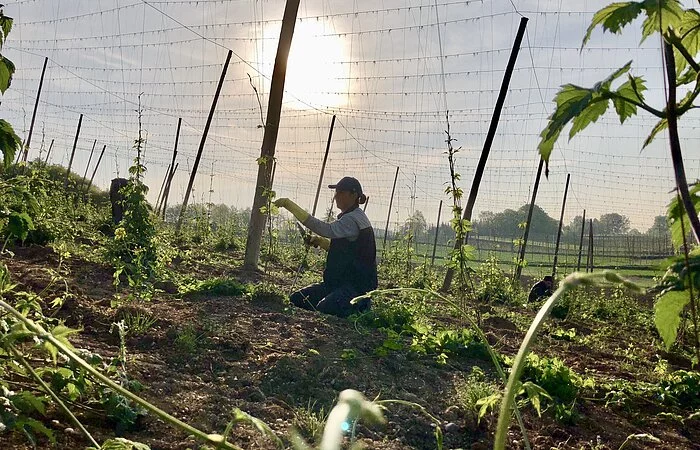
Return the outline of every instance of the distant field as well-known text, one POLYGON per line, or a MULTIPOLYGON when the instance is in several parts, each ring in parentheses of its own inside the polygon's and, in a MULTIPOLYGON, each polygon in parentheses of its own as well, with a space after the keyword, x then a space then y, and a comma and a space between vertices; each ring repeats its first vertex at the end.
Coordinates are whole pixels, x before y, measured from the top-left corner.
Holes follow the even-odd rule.
MULTIPOLYGON (((612 269, 625 276, 637 279, 643 284, 649 284, 654 277, 663 275, 663 263, 669 256, 644 257, 631 254, 614 247, 606 249, 602 248, 600 254, 594 254, 593 261, 594 270, 612 269)), ((508 272, 514 270, 514 261, 517 257, 518 250, 510 240, 495 240, 470 242, 476 248, 476 257, 473 265, 478 265, 493 257, 497 259, 504 271, 508 272)), ((526 266, 523 270, 525 276, 540 277, 551 273, 554 255, 554 249, 552 244, 537 242, 530 242, 525 256, 526 266)), ((578 260, 578 246, 562 244, 559 251, 557 265, 559 274, 563 275, 576 271, 578 260)), ((421 259, 431 260, 433 245, 426 243, 417 243, 415 247, 415 255, 421 259)), ((435 254, 435 265, 441 265, 451 250, 452 246, 438 245, 435 254)), ((581 260, 581 270, 585 271, 587 255, 587 249, 584 245, 581 260)), ((379 246, 381 253, 381 242, 379 246)))

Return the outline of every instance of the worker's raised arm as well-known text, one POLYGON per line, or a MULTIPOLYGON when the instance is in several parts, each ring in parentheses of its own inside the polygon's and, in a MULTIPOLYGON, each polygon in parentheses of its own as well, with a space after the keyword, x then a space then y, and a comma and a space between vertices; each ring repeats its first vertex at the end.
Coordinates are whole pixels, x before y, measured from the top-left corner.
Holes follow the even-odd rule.
POLYGON ((347 238, 353 240, 359 236, 360 230, 360 226, 356 220, 350 215, 342 215, 341 218, 331 223, 327 223, 313 217, 291 200, 286 198, 281 198, 275 201, 275 205, 286 209, 292 213, 296 219, 313 232, 323 237, 331 239, 347 238))
POLYGON ((308 244, 315 247, 319 247, 325 250, 326 251, 328 251, 330 247, 330 240, 326 238, 317 235, 313 235, 308 237, 308 244))
POLYGON ((360 231, 360 227, 356 220, 355 221, 351 215, 343 215, 341 218, 331 223, 325 222, 311 216, 302 222, 309 229, 320 236, 331 239, 347 238, 354 241, 359 235, 360 231))

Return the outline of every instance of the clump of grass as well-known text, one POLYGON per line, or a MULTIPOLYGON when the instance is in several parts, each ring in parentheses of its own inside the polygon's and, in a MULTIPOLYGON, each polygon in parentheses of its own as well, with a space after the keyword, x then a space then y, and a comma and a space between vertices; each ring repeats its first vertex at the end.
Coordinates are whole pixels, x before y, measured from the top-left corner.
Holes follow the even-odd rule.
POLYGON ((225 234, 217 237, 214 241, 213 246, 214 250, 222 252, 229 251, 237 251, 241 249, 242 245, 241 240, 237 237, 229 234, 225 234))
POLYGON ((320 442, 328 416, 323 406, 319 408, 316 406, 316 402, 309 401, 306 407, 295 408, 294 412, 293 425, 305 439, 316 445, 320 442))
POLYGON ((482 407, 484 400, 498 394, 500 390, 498 385, 488 380, 487 376, 480 367, 474 365, 470 374, 463 380, 457 383, 456 388, 457 396, 465 410, 473 414, 477 421, 483 417, 486 413, 487 409, 482 407))
POLYGON ((407 292, 379 294, 372 295, 372 309, 368 312, 358 317, 358 323, 370 327, 389 330, 399 333, 413 330, 415 325, 423 321, 427 316, 428 304, 425 300, 424 295, 407 291, 407 292))
POLYGON ((213 295, 222 296, 239 296, 250 292, 250 287, 231 277, 217 277, 193 283, 185 284, 180 286, 180 291, 183 296, 213 295))
POLYGON ((134 312, 127 311, 124 316, 124 322, 127 334, 133 336, 140 336, 146 334, 153 326, 157 322, 156 318, 142 311, 138 310, 134 312))
POLYGON ((255 303, 264 303, 285 304, 289 302, 286 294, 278 285, 268 282, 264 282, 254 286, 248 293, 250 300, 255 303))
POLYGON ((195 326, 191 324, 187 324, 182 328, 177 330, 175 335, 174 344, 176 348, 184 353, 194 353, 201 342, 203 334, 197 332, 195 326))

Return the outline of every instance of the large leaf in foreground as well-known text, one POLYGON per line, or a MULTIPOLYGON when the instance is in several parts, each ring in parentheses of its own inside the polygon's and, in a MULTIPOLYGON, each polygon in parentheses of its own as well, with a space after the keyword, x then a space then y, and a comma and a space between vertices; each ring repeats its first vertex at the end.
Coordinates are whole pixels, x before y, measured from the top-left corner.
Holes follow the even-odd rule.
POLYGON ((646 16, 642 26, 642 41, 661 28, 664 32, 670 27, 679 28, 684 18, 684 11, 679 0, 645 0, 641 1, 616 2, 606 6, 595 13, 582 42, 582 47, 586 45, 590 38, 594 29, 600 26, 606 31, 615 34, 620 34, 623 28, 629 24, 644 11, 646 16))
MULTIPOLYGON (((675 248, 681 248, 684 242, 683 237, 683 229, 685 229, 686 234, 690 233, 692 229, 687 213, 686 213, 683 205, 679 202, 677 197, 674 197, 668 207, 668 216, 670 224, 671 236, 672 242, 675 248), (683 220, 681 223, 681 217, 683 220)), ((697 212, 700 208, 700 185, 697 184, 690 187, 689 191, 693 205, 697 212)))
POLYGON ((598 26, 602 26, 604 30, 615 34, 619 34, 625 26, 634 20, 643 10, 642 2, 636 2, 630 1, 628 2, 619 2, 608 5, 595 13, 583 39, 582 47, 586 45, 591 36, 593 30, 598 26))
POLYGON ((677 333, 681 318, 680 317, 681 313, 690 300, 689 291, 669 291, 662 295, 657 301, 654 307, 654 322, 667 350, 672 346, 676 339, 677 333))
POLYGON ((21 146, 21 139, 17 136, 12 127, 7 121, 0 119, 0 151, 3 155, 3 166, 8 167, 14 159, 16 152, 21 146))
MULTIPOLYGON (((561 133, 570 121, 574 123, 569 134, 569 139, 595 121, 606 111, 610 100, 612 97, 610 87, 615 80, 630 70, 631 61, 603 80, 597 83, 591 88, 586 88, 570 84, 564 85, 555 97, 556 108, 550 117, 547 125, 540 135, 541 139, 538 149, 542 157, 547 164, 555 143, 561 133)), ((624 114, 629 114, 631 111, 625 109, 624 114)))

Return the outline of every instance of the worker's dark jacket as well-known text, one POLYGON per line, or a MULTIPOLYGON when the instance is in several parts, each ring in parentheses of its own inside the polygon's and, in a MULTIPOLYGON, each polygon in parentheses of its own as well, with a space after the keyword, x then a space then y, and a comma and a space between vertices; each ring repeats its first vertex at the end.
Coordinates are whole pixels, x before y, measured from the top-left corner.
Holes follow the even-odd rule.
POLYGON ((376 245, 374 232, 370 222, 362 209, 355 207, 355 208, 339 215, 337 220, 330 224, 311 217, 304 222, 307 227, 321 236, 330 238, 331 242, 327 257, 326 266, 323 277, 324 283, 330 290, 346 285, 351 285, 361 293, 369 292, 377 287, 378 283, 377 278, 376 245))

